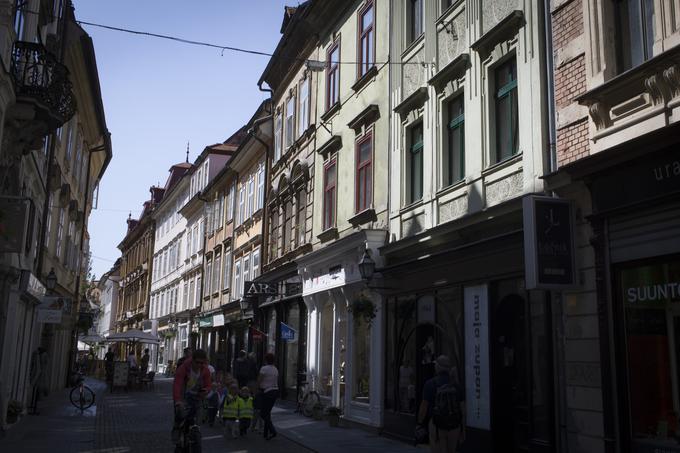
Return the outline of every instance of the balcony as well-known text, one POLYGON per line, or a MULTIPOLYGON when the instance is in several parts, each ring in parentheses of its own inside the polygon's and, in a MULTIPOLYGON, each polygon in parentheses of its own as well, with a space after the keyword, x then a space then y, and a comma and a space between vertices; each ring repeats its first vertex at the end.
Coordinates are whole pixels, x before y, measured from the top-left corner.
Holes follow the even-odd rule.
POLYGON ((14 45, 11 62, 11 74, 14 81, 15 92, 18 106, 23 109, 30 105, 33 111, 32 115, 19 115, 25 120, 31 120, 44 123, 47 128, 46 133, 56 130, 74 115, 76 107, 76 103, 69 77, 69 72, 67 68, 56 60, 55 56, 48 52, 43 45, 36 43, 17 41, 14 45))

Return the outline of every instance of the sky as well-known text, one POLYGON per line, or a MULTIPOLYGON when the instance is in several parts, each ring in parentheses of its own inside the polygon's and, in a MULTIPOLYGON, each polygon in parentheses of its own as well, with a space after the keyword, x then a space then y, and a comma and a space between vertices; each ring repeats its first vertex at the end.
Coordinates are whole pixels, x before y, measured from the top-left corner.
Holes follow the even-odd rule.
MULTIPOLYGON (((268 61, 268 57, 243 54, 196 46, 150 37, 129 34, 83 25, 93 39, 107 124, 112 137, 113 158, 101 182, 97 209, 92 211, 89 224, 92 271, 97 278, 109 270, 120 254, 117 246, 125 236, 128 213, 135 219, 139 216, 143 202, 150 198, 150 185, 164 185, 171 165, 184 161, 189 141, 191 163, 207 145, 222 142, 247 122, 267 94, 258 90, 257 82, 268 61)), ((76 18, 83 21, 235 47, 272 52, 278 43, 284 5, 298 5, 298 0, 74 0, 76 18)))

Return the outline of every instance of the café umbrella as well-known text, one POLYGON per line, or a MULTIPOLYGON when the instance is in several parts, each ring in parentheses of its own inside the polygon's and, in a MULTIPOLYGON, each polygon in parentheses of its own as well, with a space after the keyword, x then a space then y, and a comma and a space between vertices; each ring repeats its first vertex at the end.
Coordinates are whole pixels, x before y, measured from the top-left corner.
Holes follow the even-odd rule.
POLYGON ((106 342, 134 342, 154 344, 160 344, 159 338, 155 335, 151 333, 144 332, 140 330, 136 329, 131 329, 124 332, 120 332, 111 334, 106 338, 106 342))

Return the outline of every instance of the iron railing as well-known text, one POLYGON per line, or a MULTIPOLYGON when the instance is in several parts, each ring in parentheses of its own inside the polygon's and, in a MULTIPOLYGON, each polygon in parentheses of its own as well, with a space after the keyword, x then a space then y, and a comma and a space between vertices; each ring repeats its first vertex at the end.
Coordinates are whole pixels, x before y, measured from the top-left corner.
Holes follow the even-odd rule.
POLYGON ((14 80, 17 99, 24 97, 31 99, 46 107, 56 123, 56 127, 60 126, 71 118, 75 114, 76 104, 68 69, 64 65, 58 62, 55 56, 48 52, 43 45, 31 42, 17 41, 14 45, 11 63, 11 72, 14 80))

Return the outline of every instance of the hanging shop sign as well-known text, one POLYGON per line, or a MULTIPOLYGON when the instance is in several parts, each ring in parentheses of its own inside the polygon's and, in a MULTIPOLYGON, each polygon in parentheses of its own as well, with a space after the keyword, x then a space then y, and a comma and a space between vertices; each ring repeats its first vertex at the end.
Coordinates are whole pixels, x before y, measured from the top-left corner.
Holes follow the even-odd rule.
POLYGON ((48 296, 41 298, 41 302, 37 309, 37 322, 41 323, 58 324, 62 323, 62 317, 63 313, 70 313, 71 300, 67 298, 56 296, 48 296))
POLYGON ((212 327, 213 323, 213 317, 206 317, 202 318, 199 318, 199 328, 212 327))
POLYGON ((27 231, 28 215, 28 203, 26 199, 13 197, 0 197, 0 253, 16 253, 21 252, 24 244, 27 231))
POLYGON ((272 282, 262 282, 246 281, 244 284, 244 297, 254 296, 277 295, 278 293, 277 284, 272 282))
POLYGON ((213 320, 212 322, 214 327, 219 327, 224 325, 225 323, 225 319, 224 314, 218 314, 213 316, 213 320))
POLYGON ((282 322, 280 322, 280 328, 281 340, 291 343, 296 341, 296 330, 286 324, 282 322))
POLYGON ((40 282, 36 276, 29 271, 25 270, 21 270, 21 291, 23 291, 37 299, 40 300, 46 295, 47 291, 44 285, 40 282))
POLYGON ((256 328, 252 326, 250 327, 251 333, 251 337, 253 341, 259 342, 264 340, 267 335, 263 332, 256 328))
POLYGON ((529 196, 523 199, 524 225, 525 267, 526 289, 562 289, 572 287, 576 284, 575 277, 574 246, 572 203, 568 200, 547 197, 529 196))
POLYGON ((486 430, 490 430, 490 399, 489 366, 488 315, 488 289, 486 285, 464 287, 464 305, 466 338, 465 343, 466 406, 467 415, 467 426, 486 430))

